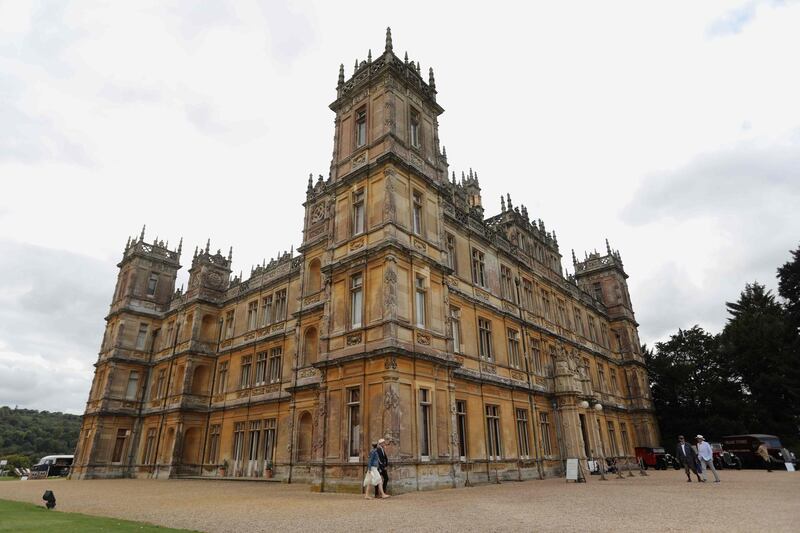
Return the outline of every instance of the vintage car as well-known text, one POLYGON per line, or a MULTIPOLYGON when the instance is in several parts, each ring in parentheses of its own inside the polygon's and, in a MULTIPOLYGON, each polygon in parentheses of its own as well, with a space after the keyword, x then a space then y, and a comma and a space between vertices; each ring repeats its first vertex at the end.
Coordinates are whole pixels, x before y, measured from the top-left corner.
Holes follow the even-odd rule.
POLYGON ((712 449, 713 455, 713 461, 716 468, 721 469, 727 468, 732 469, 742 469, 742 463, 741 459, 732 453, 724 449, 721 443, 709 443, 712 449))
POLYGON ((663 447, 636 447, 635 452, 637 460, 641 463, 644 469, 653 468, 657 470, 665 470, 671 466, 676 469, 680 468, 678 461, 674 457, 667 453, 663 447))
POLYGON ((41 479, 49 477, 63 477, 68 475, 74 459, 74 455, 51 455, 41 458, 39 462, 30 469, 30 474, 29 479, 41 479))
POLYGON ((759 434, 748 434, 744 435, 736 435, 726 436, 722 438, 722 444, 724 449, 734 454, 741 459, 742 465, 746 468, 763 468, 763 462, 756 452, 759 446, 763 443, 766 447, 772 461, 777 465, 785 462, 782 451, 783 447, 779 438, 773 435, 759 434))

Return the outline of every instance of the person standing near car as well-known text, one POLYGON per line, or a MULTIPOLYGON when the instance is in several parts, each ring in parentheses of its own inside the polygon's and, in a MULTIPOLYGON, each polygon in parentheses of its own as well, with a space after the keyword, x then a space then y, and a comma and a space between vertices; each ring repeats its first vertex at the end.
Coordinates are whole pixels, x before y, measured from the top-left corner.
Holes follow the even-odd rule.
POLYGON ((759 455, 763 461, 768 472, 772 472, 771 463, 771 458, 765 445, 762 441, 755 452, 759 455))
POLYGON ((678 443, 676 449, 676 457, 684 468, 687 478, 687 482, 691 482, 690 471, 693 471, 697 477, 697 482, 702 482, 702 480, 696 469, 697 456, 694 450, 690 444, 686 442, 684 436, 680 435, 678 438, 678 443))
POLYGON ((710 468, 715 478, 715 483, 719 483, 720 480, 713 462, 713 451, 709 443, 707 443, 702 435, 697 435, 697 440, 698 458, 700 463, 703 481, 707 480, 705 472, 707 468, 710 468))

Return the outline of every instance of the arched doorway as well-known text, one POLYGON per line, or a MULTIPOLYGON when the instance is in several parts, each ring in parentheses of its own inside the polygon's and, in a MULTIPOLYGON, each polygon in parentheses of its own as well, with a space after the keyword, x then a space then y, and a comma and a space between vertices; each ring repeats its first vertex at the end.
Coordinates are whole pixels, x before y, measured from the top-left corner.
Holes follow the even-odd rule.
POLYGON ((201 462, 199 457, 201 441, 200 430, 197 428, 190 428, 185 431, 183 442, 183 448, 181 462, 184 465, 196 465, 201 462))

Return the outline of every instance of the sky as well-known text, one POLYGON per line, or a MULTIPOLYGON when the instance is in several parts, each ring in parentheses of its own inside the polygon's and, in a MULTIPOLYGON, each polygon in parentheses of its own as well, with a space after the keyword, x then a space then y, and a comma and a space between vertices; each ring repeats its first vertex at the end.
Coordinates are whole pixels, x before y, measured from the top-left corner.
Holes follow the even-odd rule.
POLYGON ((395 52, 434 69, 440 106, 440 138, 453 171, 478 170, 487 216, 499 213, 499 196, 506 193, 557 233, 565 268, 572 272, 570 251, 604 250, 605 237, 622 255, 643 343, 651 344, 695 323, 715 333, 726 324, 725 301, 735 301, 746 283, 757 280, 775 290, 775 271, 800 244, 800 69, 796 68, 800 39, 800 2, 754 1, 706 2, 406 2, 238 1, 36 2, 0 0, 0 404, 77 413, 83 412, 125 241, 147 224, 147 237, 184 243, 182 284, 195 246, 211 238, 212 248, 234 249, 234 270, 239 272, 300 244, 307 174, 328 174, 333 140, 333 101, 340 62, 349 78, 355 60, 383 51, 385 28, 391 25, 395 52))

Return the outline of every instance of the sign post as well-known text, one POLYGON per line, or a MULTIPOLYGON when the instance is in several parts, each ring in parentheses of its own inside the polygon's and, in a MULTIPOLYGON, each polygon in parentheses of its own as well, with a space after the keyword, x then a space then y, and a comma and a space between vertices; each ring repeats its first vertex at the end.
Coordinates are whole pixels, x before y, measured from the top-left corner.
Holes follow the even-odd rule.
POLYGON ((585 479, 581 472, 579 464, 579 459, 575 458, 568 458, 566 461, 566 482, 569 482, 571 480, 577 483, 585 482, 585 479))

